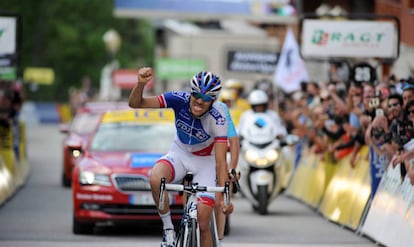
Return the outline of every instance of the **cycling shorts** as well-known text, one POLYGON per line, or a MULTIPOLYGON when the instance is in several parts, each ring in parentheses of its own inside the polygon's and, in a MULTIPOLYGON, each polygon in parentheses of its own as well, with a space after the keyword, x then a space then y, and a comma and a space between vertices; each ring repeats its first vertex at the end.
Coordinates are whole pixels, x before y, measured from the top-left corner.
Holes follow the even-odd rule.
MULTIPOLYGON (((171 167, 172 177, 172 181, 168 182, 180 184, 187 173, 188 172, 192 172, 193 176, 193 183, 196 182, 200 185, 207 186, 216 186, 216 164, 214 155, 204 156, 198 156, 183 150, 179 146, 173 142, 172 146, 169 152, 158 160, 157 163, 162 163, 166 164, 171 167)), ((199 192, 199 195, 202 199, 201 203, 214 207, 215 197, 215 193, 207 192, 199 192)))

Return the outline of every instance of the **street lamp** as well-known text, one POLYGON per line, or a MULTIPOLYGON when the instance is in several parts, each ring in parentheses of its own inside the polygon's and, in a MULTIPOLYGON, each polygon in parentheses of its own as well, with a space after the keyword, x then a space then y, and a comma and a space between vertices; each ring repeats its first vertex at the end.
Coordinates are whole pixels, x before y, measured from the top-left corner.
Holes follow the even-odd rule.
POLYGON ((106 50, 110 58, 108 62, 104 67, 101 72, 100 89, 99 99, 103 101, 119 100, 121 96, 121 90, 117 87, 115 87, 112 81, 112 75, 113 71, 119 69, 119 63, 116 58, 116 54, 120 48, 122 40, 118 32, 114 29, 110 29, 104 33, 103 37, 103 41, 105 45, 106 50))
POLYGON ((121 43, 121 38, 119 34, 116 30, 112 29, 106 31, 103 36, 103 41, 104 41, 107 52, 110 54, 111 58, 110 60, 113 60, 120 47, 121 43))

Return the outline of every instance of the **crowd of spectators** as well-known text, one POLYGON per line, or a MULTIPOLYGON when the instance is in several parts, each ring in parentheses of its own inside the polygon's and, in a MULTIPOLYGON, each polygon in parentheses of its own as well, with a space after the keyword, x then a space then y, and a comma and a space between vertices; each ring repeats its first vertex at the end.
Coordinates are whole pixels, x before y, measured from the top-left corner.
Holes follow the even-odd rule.
MULTIPOLYGON (((383 174, 390 164, 395 168, 399 164, 402 180, 408 174, 411 184, 414 185, 414 170, 411 165, 414 161, 414 78, 407 78, 398 80, 392 75, 388 80, 379 82, 333 82, 327 83, 307 82, 302 83, 301 89, 288 94, 276 90, 276 94, 271 90, 265 90, 276 103, 272 105, 273 110, 277 110, 283 121, 288 133, 300 136, 300 142, 295 145, 295 167, 299 164, 303 151, 307 149, 322 156, 324 160, 335 163, 346 157, 350 158, 349 164, 351 168, 355 168, 360 158, 369 159, 371 178, 371 198, 375 195, 383 174), (369 150, 367 157, 360 157, 362 146, 368 146, 369 150)), ((261 88, 256 86, 253 91, 261 88)), ((238 123, 238 118, 232 120, 238 123)))
POLYGON ((396 167, 400 163, 401 177, 405 178, 407 173, 411 183, 414 186, 414 167, 412 170, 410 165, 414 163, 414 78, 397 80, 392 76, 389 80, 378 83, 338 83, 332 82, 327 84, 311 82, 303 83, 301 90, 296 91, 280 100, 279 111, 284 120, 289 132, 298 135, 302 141, 296 146, 295 155, 295 166, 299 162, 302 151, 307 148, 333 162, 338 161, 349 155, 350 159, 350 166, 354 169, 361 147, 366 144, 369 148, 368 159, 370 164, 372 196, 375 194, 382 176, 389 165, 396 167))
POLYGON ((16 153, 16 157, 19 158, 19 144, 20 140, 19 119, 19 114, 23 105, 24 97, 21 83, 19 81, 9 80, 2 80, 0 77, 0 129, 5 131, 0 131, 0 139, 2 139, 2 145, 7 145, 6 139, 7 141, 6 135, 11 128, 13 134, 13 138, 12 142, 13 148, 16 153))

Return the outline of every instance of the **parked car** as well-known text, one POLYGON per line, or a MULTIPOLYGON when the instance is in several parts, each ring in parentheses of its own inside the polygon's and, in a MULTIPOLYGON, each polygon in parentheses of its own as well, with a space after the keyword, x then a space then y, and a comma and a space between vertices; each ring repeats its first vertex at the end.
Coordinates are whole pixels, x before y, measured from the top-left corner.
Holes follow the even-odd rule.
POLYGON ((78 110, 70 123, 61 124, 59 129, 62 134, 65 134, 62 144, 62 149, 63 149, 61 182, 63 187, 70 187, 73 168, 80 155, 80 150, 72 148, 72 143, 81 143, 81 147, 87 144, 99 121, 103 113, 112 109, 127 109, 128 106, 126 102, 89 102, 78 110))
MULTIPOLYGON (((87 146, 82 148, 80 143, 71 147, 80 149, 81 156, 73 172, 72 181, 73 209, 73 233, 78 234, 87 234, 92 233, 95 226, 110 224, 115 225, 121 223, 143 224, 149 221, 159 225, 161 222, 151 194, 149 179, 150 172, 157 159, 167 152, 175 136, 174 115, 173 111, 169 109, 145 109, 131 110, 117 110, 104 113, 87 146)), ((178 193, 170 193, 171 214, 174 222, 179 222, 183 208, 181 197, 178 193)))

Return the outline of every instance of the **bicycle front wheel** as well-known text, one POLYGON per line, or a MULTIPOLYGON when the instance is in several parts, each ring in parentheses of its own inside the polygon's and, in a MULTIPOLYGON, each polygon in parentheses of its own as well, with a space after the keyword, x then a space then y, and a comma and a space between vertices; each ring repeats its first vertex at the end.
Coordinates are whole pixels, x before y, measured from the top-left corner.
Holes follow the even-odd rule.
POLYGON ((199 236, 198 230, 199 232, 198 226, 198 222, 195 220, 197 219, 192 219, 188 222, 185 237, 186 235, 185 242, 185 247, 200 247, 199 236))

